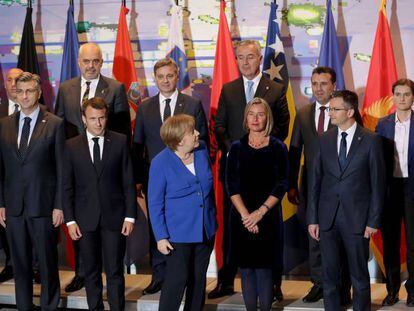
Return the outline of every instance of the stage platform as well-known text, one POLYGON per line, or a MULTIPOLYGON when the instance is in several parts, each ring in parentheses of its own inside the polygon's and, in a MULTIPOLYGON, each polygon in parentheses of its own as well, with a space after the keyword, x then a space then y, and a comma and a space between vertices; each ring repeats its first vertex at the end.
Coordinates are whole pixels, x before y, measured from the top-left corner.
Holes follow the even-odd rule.
MULTIPOLYGON (((142 296, 142 289, 146 287, 150 281, 150 275, 126 275, 126 310, 153 311, 158 309, 159 294, 142 296)), ((313 310, 323 310, 323 301, 312 304, 304 304, 301 299, 307 292, 311 286, 310 281, 303 281, 283 280, 282 287, 285 299, 282 303, 274 306, 274 310, 300 310, 304 311, 313 310)), ((84 289, 67 295, 62 289, 70 282, 73 276, 73 272, 67 271, 60 271, 62 294, 60 308, 81 309, 87 309, 86 295, 84 289)), ((245 310, 242 297, 240 291, 240 280, 237 278, 235 286, 237 292, 234 296, 211 300, 207 300, 205 310, 207 311, 218 310, 222 311, 245 310)), ((380 306, 382 300, 386 292, 384 284, 372 284, 371 290, 373 305, 373 310, 413 310, 405 306, 405 302, 406 294, 404 288, 401 289, 400 296, 400 303, 392 307, 385 308, 380 306)), ((0 304, 7 305, 15 305, 14 283, 11 281, 0 284, 0 304)), ((40 285, 34 285, 34 300, 35 304, 39 305, 40 285)), ((211 291, 216 285, 216 280, 209 277, 207 287, 207 292, 211 291)), ((106 302, 105 309, 110 310, 106 302)), ((6 311, 7 309, 1 309, 6 311)))

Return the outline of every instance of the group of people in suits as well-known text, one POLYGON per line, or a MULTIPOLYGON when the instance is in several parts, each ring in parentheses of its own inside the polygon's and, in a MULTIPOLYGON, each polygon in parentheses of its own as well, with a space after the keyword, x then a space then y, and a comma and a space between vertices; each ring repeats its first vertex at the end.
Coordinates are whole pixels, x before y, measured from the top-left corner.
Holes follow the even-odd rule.
MULTIPOLYGON (((154 67, 154 76, 159 93, 143 102, 138 108, 133 134, 125 85, 100 74, 103 62, 101 48, 96 43, 86 43, 80 47, 78 62, 82 76, 61 83, 53 115, 40 103, 41 83, 39 76, 16 69, 9 70, 5 81, 9 103, 0 105, 0 218, 0 241, 6 255, 6 265, 0 273, 0 282, 15 277, 18 310, 33 310, 32 295, 34 260, 40 272, 41 308, 54 310, 58 306, 60 291, 57 257, 57 228, 64 222, 75 245, 75 276, 65 289, 68 293, 86 287, 88 306, 94 310, 103 310, 101 271, 103 267, 107 276, 108 299, 111 309, 122 310, 125 306, 123 263, 127 237, 133 230, 138 207, 136 197, 145 195, 151 228, 150 253, 153 278, 142 294, 152 294, 161 291, 160 310, 177 310, 186 291, 186 310, 202 310, 205 298, 205 278, 216 230, 214 194, 208 149, 209 137, 206 115, 200 100, 182 93, 177 88, 179 72, 176 63, 168 58, 157 61, 154 67)), ((223 85, 213 129, 221 152, 220 175, 225 195, 223 203, 224 233, 223 249, 224 263, 218 273, 217 285, 207 296, 212 299, 234 294, 234 277, 240 267, 242 279, 242 292, 247 310, 256 310, 258 300, 262 310, 270 310, 273 301, 283 301, 281 286, 283 267, 283 226, 281 201, 286 191, 290 201, 306 211, 309 240, 309 265, 313 286, 302 301, 310 303, 323 299, 326 310, 337 310, 352 303, 355 310, 370 310, 370 289, 368 267, 369 239, 382 227, 388 293, 382 304, 389 306, 397 303, 401 283, 399 249, 401 219, 406 229, 408 280, 406 284, 408 306, 414 306, 414 245, 411 210, 414 205, 413 156, 414 140, 411 129, 414 83, 406 78, 396 81, 392 89, 396 112, 378 122, 377 134, 363 128, 356 94, 350 91, 336 91, 336 74, 332 68, 315 67, 311 79, 315 103, 300 108, 295 118, 289 153, 282 141, 287 137, 290 118, 283 86, 260 72, 261 48, 256 40, 243 40, 236 45, 235 54, 241 77, 223 85), (302 152, 306 161, 299 179, 302 152)))

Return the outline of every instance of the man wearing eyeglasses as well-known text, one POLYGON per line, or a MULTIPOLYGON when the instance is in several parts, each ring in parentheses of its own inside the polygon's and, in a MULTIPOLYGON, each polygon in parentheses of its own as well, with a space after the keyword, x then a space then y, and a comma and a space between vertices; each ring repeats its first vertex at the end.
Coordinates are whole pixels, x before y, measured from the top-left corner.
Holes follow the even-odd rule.
POLYGON ((25 71, 16 78, 16 86, 17 100, 22 110, 0 120, 0 224, 6 229, 14 270, 17 310, 33 310, 32 255, 32 245, 38 258, 41 280, 41 310, 56 310, 59 302, 60 290, 57 260, 56 229, 63 223, 63 215, 61 203, 61 193, 64 134, 63 120, 48 112, 38 102, 41 95, 40 76, 25 71))
POLYGON ((341 310, 340 291, 341 267, 344 255, 348 260, 348 268, 351 276, 353 292, 353 310, 371 310, 370 289, 370 280, 368 267, 370 237, 376 233, 381 221, 381 215, 385 191, 385 164, 382 152, 381 138, 373 133, 365 129, 356 122, 359 115, 357 94, 350 91, 344 90, 334 92, 330 101, 329 114, 332 124, 338 126, 329 130, 320 136, 310 170, 307 212, 308 231, 311 237, 320 243, 322 263, 324 309, 330 311, 341 310))
MULTIPOLYGON (((81 76, 64 82, 59 87, 55 109, 55 113, 65 120, 65 127, 66 139, 85 133, 85 126, 82 120, 81 111, 81 106, 83 102, 94 97, 102 97, 109 106, 107 129, 124 134, 125 134, 130 142, 131 132, 131 126, 129 106, 124 85, 113 79, 106 77, 101 74, 101 70, 103 63, 102 52, 99 46, 94 43, 86 43, 81 46, 79 50, 78 64, 81 72, 81 76)), ((65 288, 65 292, 72 292, 81 289, 84 285, 84 274, 80 260, 78 243, 74 241, 75 257, 75 277, 65 288)))

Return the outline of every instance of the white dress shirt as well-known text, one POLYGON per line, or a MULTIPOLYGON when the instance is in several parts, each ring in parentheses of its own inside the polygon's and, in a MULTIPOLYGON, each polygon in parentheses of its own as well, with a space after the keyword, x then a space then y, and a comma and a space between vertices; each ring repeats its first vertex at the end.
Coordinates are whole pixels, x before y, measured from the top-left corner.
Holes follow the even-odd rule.
MULTIPOLYGON (((321 111, 320 112, 320 108, 322 105, 317 101, 316 100, 315 111, 315 128, 318 129, 319 116, 321 111)), ((324 126, 324 132, 327 131, 330 119, 329 114, 329 113, 325 108, 324 126)), ((327 109, 330 105, 330 104, 329 101, 325 106, 327 109)))
POLYGON ((396 113, 395 122, 395 134, 394 139, 395 143, 394 156, 394 164, 393 177, 402 178, 408 178, 408 154, 409 138, 410 126, 411 114, 405 121, 401 122, 398 117, 396 113))
MULTIPOLYGON (((27 143, 29 144, 35 127, 40 110, 40 109, 39 105, 30 115, 26 115, 22 112, 20 112, 19 123, 18 137, 17 144, 19 147, 23 127, 24 123, 24 118, 26 117, 30 117, 31 119, 30 125, 30 129, 28 141, 27 143)), ((45 120, 44 120, 41 122, 45 122, 45 120)))
POLYGON ((169 104, 171 109, 171 116, 175 115, 174 114, 175 109, 177 101, 178 95, 178 90, 176 89, 173 94, 169 97, 165 97, 160 92, 159 95, 160 113, 162 122, 164 122, 163 117, 164 119, 164 112, 166 104, 166 99, 170 98, 171 100, 169 104))
POLYGON ((14 113, 15 109, 15 105, 18 105, 18 111, 20 111, 20 105, 17 103, 16 103, 9 99, 8 108, 8 115, 10 115, 14 113))
POLYGON ((191 163, 187 165, 185 165, 188 170, 195 176, 196 174, 195 169, 194 162, 191 163))
POLYGON ((100 76, 99 75, 96 79, 86 80, 85 78, 81 77, 81 92, 80 101, 80 105, 82 105, 82 102, 83 96, 87 88, 87 84, 86 83, 87 81, 91 82, 89 88, 90 86, 90 90, 88 95, 88 99, 95 97, 95 95, 96 91, 100 76))
MULTIPOLYGON (((102 159, 104 144, 104 136, 97 136, 93 135, 88 131, 86 131, 87 138, 89 150, 89 152, 93 163, 93 154, 94 142, 92 139, 96 137, 98 137, 99 138, 98 143, 100 147, 100 155, 101 159, 102 159)), ((124 221, 135 223, 135 219, 134 218, 126 217, 125 216, 124 221)), ((67 222, 66 225, 69 226, 76 223, 76 221, 69 221, 71 222, 67 222)))
POLYGON ((354 124, 349 128, 345 131, 343 131, 338 127, 337 149, 339 156, 339 152, 342 136, 342 132, 346 132, 348 134, 346 137, 347 148, 346 153, 348 155, 354 135, 356 130, 357 124, 355 121, 354 124))
POLYGON ((260 71, 259 73, 254 79, 250 80, 247 79, 246 77, 242 76, 243 80, 243 82, 245 94, 247 94, 248 90, 248 81, 251 81, 253 82, 253 97, 254 99, 254 94, 256 94, 256 91, 258 87, 261 77, 262 79, 262 74, 260 71))

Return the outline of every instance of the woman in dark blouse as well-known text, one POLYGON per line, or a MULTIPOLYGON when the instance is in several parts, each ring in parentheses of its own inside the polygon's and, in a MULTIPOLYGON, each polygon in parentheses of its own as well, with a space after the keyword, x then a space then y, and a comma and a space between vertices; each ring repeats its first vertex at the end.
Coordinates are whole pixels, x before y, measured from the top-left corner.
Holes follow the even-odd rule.
POLYGON ((273 124, 272 114, 269 106, 266 101, 260 98, 255 98, 246 105, 244 117, 244 125, 248 134, 238 141, 234 142, 228 155, 226 177, 226 187, 233 205, 231 212, 231 239, 230 260, 241 268, 242 292, 247 311, 257 310, 257 300, 259 297, 260 310, 270 310, 273 296, 272 269, 278 259, 280 223, 278 209, 282 208, 280 203, 288 187, 288 158, 286 146, 280 141, 270 135, 273 124))

